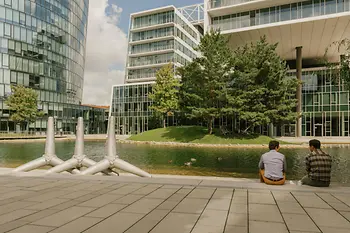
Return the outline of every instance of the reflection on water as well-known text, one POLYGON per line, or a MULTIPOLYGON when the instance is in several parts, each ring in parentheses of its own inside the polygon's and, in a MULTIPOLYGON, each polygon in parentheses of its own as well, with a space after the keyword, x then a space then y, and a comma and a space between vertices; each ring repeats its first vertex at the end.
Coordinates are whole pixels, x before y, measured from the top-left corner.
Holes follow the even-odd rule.
MULTIPOLYGON (((234 177, 257 177, 257 165, 261 155, 267 151, 263 149, 249 148, 245 149, 239 148, 226 148, 220 149, 196 148, 164 147, 146 145, 124 144, 117 144, 117 150, 121 158, 152 173, 170 174, 191 175, 227 176, 234 177), (193 157, 195 160, 189 167, 183 164, 190 162, 193 157)), ((44 150, 44 143, 24 143, 20 144, 14 143, 0 144, 0 166, 7 167, 15 167, 29 161, 41 156, 44 150)), ((333 180, 344 183, 350 183, 350 158, 348 145, 334 146, 325 149, 325 151, 332 155, 334 159, 333 172, 333 180)), ((287 159, 288 169, 287 174, 289 179, 300 179, 305 173, 304 159, 308 152, 307 148, 285 149, 282 148, 281 152, 285 154, 287 159)), ((101 160, 105 153, 104 142, 85 142, 85 152, 87 156, 97 161, 101 160)), ((74 142, 56 142, 56 152, 59 157, 65 160, 71 157, 74 150, 74 142)))

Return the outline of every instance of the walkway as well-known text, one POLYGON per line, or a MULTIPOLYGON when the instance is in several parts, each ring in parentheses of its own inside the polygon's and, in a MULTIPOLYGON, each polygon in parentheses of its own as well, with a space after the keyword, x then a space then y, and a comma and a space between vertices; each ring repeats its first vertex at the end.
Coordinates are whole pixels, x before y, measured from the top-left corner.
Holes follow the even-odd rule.
POLYGON ((292 185, 288 185, 281 187, 270 187, 254 182, 245 182, 237 179, 195 178, 183 179, 176 177, 158 177, 150 179, 145 179, 133 177, 112 177, 92 176, 86 177, 66 175, 57 175, 50 177, 39 177, 39 173, 23 173, 18 176, 0 176, 0 233, 6 232, 15 233, 77 233, 81 232, 88 233, 118 232, 137 233, 224 233, 307 233, 312 232, 335 233, 350 233, 350 188, 346 187, 318 188, 311 188, 292 185))

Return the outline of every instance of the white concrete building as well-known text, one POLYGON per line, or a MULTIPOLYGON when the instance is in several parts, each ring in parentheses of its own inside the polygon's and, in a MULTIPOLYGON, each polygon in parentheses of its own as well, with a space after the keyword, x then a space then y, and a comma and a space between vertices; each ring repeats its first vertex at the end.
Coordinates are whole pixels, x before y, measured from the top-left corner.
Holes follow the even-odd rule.
POLYGON ((130 18, 129 41, 125 79, 125 84, 114 86, 111 101, 111 114, 116 115, 117 134, 129 134, 143 132, 149 128, 149 118, 152 112, 147 108, 152 104, 147 96, 151 89, 151 85, 156 79, 156 74, 159 69, 170 63, 173 65, 175 73, 176 68, 185 65, 200 54, 194 48, 198 46, 203 30, 203 19, 204 17, 203 4, 199 4, 177 9, 175 6, 168 6, 136 13, 131 14, 130 18))

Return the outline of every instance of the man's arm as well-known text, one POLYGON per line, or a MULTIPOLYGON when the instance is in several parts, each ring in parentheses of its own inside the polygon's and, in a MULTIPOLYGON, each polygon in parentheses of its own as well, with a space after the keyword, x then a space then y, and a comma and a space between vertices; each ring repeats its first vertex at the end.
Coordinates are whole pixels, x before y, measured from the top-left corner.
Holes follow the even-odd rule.
POLYGON ((263 156, 261 156, 259 164, 259 169, 264 169, 263 156))
POLYGON ((308 156, 306 156, 305 160, 306 170, 308 173, 312 170, 311 169, 309 158, 309 154, 308 156))
POLYGON ((284 165, 283 172, 286 173, 287 171, 287 163, 286 158, 284 155, 283 164, 284 165))

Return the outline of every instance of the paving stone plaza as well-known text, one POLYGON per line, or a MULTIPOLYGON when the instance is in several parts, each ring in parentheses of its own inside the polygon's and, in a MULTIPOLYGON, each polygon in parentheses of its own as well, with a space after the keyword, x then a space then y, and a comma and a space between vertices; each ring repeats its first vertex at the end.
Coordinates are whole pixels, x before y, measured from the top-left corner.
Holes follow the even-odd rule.
POLYGON ((46 177, 22 173, 17 176, 0 175, 0 233, 8 232, 13 233, 75 233, 82 232, 87 233, 120 232, 133 233, 239 233, 307 233, 312 232, 335 233, 350 233, 350 188, 335 185, 329 188, 311 188, 289 184, 282 187, 274 187, 261 184, 254 180, 202 178, 157 177, 149 179, 132 177, 112 177, 57 175, 46 177))

